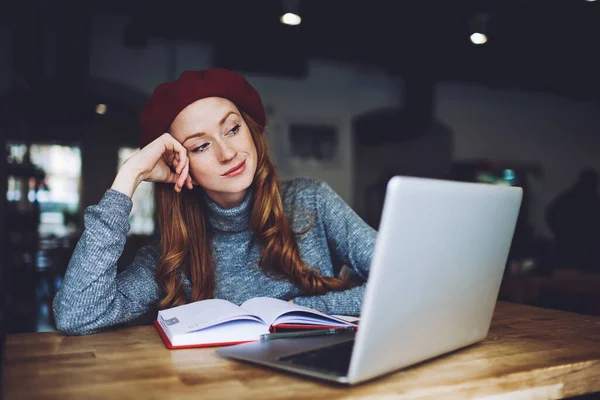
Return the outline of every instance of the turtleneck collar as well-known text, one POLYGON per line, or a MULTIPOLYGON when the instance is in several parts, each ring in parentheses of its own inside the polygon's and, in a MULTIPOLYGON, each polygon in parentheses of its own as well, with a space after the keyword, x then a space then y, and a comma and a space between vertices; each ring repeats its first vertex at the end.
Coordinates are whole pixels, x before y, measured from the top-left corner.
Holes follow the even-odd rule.
POLYGON ((231 209, 225 209, 221 207, 207 196, 206 194, 203 195, 207 205, 208 215, 208 222, 213 229, 224 232, 241 232, 249 229, 249 225, 253 188, 250 186, 241 204, 231 209))

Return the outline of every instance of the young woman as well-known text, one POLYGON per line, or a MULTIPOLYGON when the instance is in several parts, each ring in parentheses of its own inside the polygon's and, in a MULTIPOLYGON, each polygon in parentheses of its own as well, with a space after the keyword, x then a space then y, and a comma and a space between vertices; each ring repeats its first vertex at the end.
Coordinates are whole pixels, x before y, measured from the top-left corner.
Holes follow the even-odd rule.
POLYGON ((334 274, 345 264, 366 281, 377 234, 324 182, 307 178, 279 182, 263 137, 266 123, 264 107, 256 91, 240 74, 217 68, 199 71, 186 71, 175 81, 161 84, 156 88, 141 114, 142 135, 141 149, 126 161, 99 203, 85 209, 84 231, 71 258, 62 286, 53 303, 56 327, 67 334, 95 333, 103 328, 135 319, 153 308, 163 309, 203 299, 220 298, 239 304, 250 298, 264 296, 279 298, 328 313, 358 315, 365 285, 350 288, 334 274), (134 190, 143 181, 155 182, 160 241, 139 250, 132 264, 117 275, 117 262, 125 245, 134 190))

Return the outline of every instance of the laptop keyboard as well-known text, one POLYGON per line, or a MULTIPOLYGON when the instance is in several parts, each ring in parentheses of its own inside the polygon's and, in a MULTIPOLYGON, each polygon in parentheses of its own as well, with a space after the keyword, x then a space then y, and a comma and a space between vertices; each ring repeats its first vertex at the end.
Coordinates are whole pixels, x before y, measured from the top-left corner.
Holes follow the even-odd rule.
POLYGON ((278 360, 296 365, 308 367, 319 371, 338 376, 346 376, 349 369, 350 361, 354 344, 354 340, 348 341, 330 346, 282 357, 278 360))

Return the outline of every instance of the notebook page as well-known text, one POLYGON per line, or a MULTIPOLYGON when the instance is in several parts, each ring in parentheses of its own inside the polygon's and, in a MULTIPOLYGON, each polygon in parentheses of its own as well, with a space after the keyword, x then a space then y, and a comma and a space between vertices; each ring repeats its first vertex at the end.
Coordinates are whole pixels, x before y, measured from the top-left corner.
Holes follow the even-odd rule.
POLYGON ((228 301, 219 299, 208 299, 175 307, 168 309, 159 311, 158 317, 163 319, 164 324, 161 325, 167 325, 169 331, 173 336, 202 329, 229 321, 244 319, 260 322, 264 324, 264 321, 259 317, 250 313, 246 310, 228 301))
POLYGON ((339 318, 347 322, 349 322, 355 324, 359 324, 360 318, 360 317, 344 315, 339 315, 333 314, 332 316, 339 318))
POLYGON ((321 325, 326 324, 327 326, 338 327, 344 327, 352 325, 345 321, 337 321, 332 318, 316 317, 305 314, 301 314, 298 312, 294 312, 285 314, 275 319, 275 324, 278 325, 282 324, 303 325, 321 325))
POLYGON ((341 319, 326 314, 319 311, 302 306, 290 303, 286 301, 267 297, 258 297, 247 300, 240 306, 251 313, 260 317, 269 325, 273 325, 279 323, 288 323, 323 324, 331 325, 336 324, 340 324, 340 326, 347 326, 351 324, 341 319))

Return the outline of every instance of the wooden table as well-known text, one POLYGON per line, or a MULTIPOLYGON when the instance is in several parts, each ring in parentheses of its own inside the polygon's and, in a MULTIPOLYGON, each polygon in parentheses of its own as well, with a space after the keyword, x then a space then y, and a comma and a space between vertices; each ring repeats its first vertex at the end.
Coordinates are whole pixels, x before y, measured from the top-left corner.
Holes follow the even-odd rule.
POLYGON ((488 338, 481 343, 354 387, 347 388, 223 359, 215 354, 214 349, 166 350, 153 326, 122 329, 88 336, 70 337, 55 333, 20 334, 7 336, 3 366, 3 393, 5 399, 59 398, 64 399, 98 398, 103 399, 131 398, 154 399, 308 398, 312 399, 361 398, 439 399, 452 398, 525 399, 559 398, 600 391, 600 318, 509 303, 498 302, 488 338))

